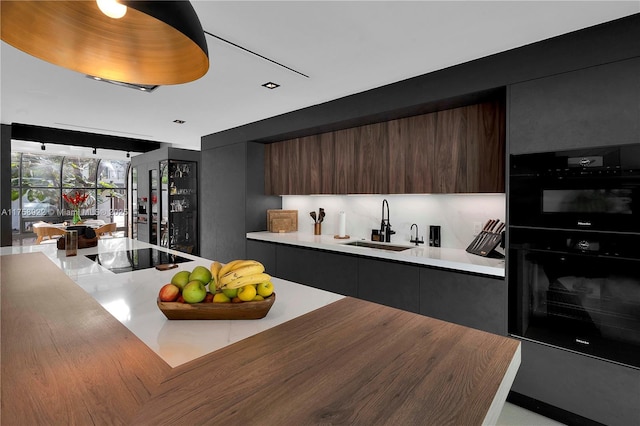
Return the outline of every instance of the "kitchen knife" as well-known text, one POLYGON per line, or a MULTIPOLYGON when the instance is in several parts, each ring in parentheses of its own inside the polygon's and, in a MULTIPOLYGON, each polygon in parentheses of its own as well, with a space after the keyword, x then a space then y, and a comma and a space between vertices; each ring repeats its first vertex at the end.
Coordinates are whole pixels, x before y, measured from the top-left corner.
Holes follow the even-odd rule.
POLYGON ((480 254, 485 255, 495 248, 500 238, 500 232, 505 228, 505 224, 502 223, 496 227, 495 230, 490 233, 488 237, 484 242, 480 249, 480 254))
POLYGON ((502 237, 502 235, 501 235, 504 230, 507 224, 503 223, 496 229, 494 236, 493 241, 494 244, 500 241, 502 237))
POLYGON ((486 233, 492 225, 494 221, 493 219, 489 219, 486 223, 482 230, 475 238, 471 243, 467 249, 467 251, 472 252, 480 245, 480 242, 486 233))
POLYGON ((475 248, 476 251, 481 251, 481 250, 486 244, 493 234, 492 233, 493 230, 500 221, 500 219, 495 219, 497 220, 492 220, 492 222, 489 228, 486 232, 483 233, 483 235, 478 244, 475 248))
POLYGON ((477 248, 481 246, 489 231, 496 223, 497 222, 493 219, 489 219, 484 227, 478 236, 477 242, 476 243, 473 247, 474 252, 477 248))

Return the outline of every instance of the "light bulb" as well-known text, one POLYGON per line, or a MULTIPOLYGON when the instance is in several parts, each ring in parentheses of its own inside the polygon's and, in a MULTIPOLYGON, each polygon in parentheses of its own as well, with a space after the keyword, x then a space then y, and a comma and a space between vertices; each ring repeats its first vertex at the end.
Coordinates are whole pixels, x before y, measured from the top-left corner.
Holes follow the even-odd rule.
POLYGON ((127 10, 126 6, 119 3, 115 0, 96 0, 98 6, 101 11, 107 16, 114 19, 120 19, 126 14, 127 10))

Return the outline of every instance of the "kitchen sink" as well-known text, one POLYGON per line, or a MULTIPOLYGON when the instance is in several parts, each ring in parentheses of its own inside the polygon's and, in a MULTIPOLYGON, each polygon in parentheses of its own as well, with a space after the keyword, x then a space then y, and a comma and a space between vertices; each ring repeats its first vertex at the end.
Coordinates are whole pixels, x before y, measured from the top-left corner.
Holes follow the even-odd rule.
POLYGON ((402 251, 411 249, 413 247, 399 246, 382 243, 371 242, 365 241, 352 241, 354 242, 344 243, 344 245, 363 247, 380 249, 384 250, 395 251, 402 251))

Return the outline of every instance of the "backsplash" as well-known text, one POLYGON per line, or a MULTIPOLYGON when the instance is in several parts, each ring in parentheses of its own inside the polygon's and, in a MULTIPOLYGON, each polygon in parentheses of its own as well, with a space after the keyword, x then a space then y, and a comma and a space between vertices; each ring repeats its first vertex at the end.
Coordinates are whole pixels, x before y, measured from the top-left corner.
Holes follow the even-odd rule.
POLYGON ((441 225, 441 246, 448 248, 466 248, 478 232, 478 223, 481 228, 489 218, 505 220, 506 208, 506 194, 411 194, 407 195, 356 195, 282 196, 282 209, 298 210, 298 233, 313 234, 313 221, 309 213, 323 207, 326 215, 322 224, 322 235, 335 235, 339 233, 339 212, 344 211, 346 215, 346 233, 352 237, 370 240, 372 229, 379 229, 382 216, 382 201, 387 198, 390 211, 390 222, 396 234, 391 236, 391 243, 407 243, 412 238, 411 225, 416 223, 420 234, 428 247, 429 225, 441 225))

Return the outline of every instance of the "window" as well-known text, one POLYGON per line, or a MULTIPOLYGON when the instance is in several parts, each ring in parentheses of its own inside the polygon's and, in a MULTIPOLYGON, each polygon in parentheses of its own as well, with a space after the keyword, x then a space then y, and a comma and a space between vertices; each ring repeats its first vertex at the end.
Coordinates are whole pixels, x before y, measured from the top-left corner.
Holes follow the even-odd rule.
POLYGON ((125 228, 127 217, 127 184, 129 161, 88 158, 53 155, 12 152, 11 163, 12 226, 14 234, 31 234, 33 222, 44 221, 55 223, 70 220, 73 215, 73 208, 62 197, 62 193, 89 193, 89 199, 80 213, 83 218, 95 218, 110 222, 116 222, 119 228, 125 228))
POLYGON ((99 163, 97 185, 97 218, 103 220, 108 223, 115 222, 119 228, 125 226, 125 221, 127 214, 127 173, 129 164, 127 161, 113 160, 104 160, 99 163))
POLYGON ((32 223, 42 220, 49 220, 59 214, 61 196, 60 187, 60 170, 63 157, 61 156, 12 153, 12 204, 14 214, 12 219, 14 231, 23 232, 32 232, 32 223))

